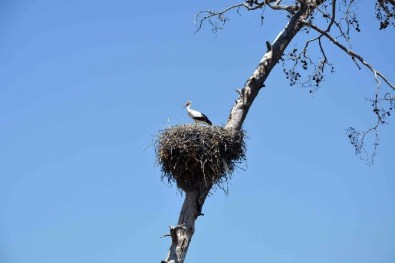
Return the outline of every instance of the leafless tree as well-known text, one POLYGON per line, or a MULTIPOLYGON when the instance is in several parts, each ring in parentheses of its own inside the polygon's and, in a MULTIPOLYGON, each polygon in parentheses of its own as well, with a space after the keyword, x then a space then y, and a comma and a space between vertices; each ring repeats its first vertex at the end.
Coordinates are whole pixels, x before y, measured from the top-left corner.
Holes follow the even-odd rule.
MULTIPOLYGON (((300 85, 309 89, 312 93, 320 86, 327 72, 334 72, 334 67, 326 53, 327 46, 337 48, 352 60, 359 69, 367 69, 372 75, 376 82, 370 101, 376 121, 371 127, 363 131, 350 127, 348 131, 348 136, 358 155, 371 161, 378 145, 378 130, 387 120, 395 106, 394 86, 386 76, 374 66, 364 59, 362 55, 352 49, 350 31, 360 32, 360 27, 354 0, 249 0, 231 6, 219 11, 202 11, 198 13, 195 22, 199 31, 205 24, 209 24, 214 32, 220 31, 228 21, 231 12, 240 12, 244 10, 251 12, 257 11, 262 13, 262 20, 266 12, 274 12, 281 11, 287 13, 288 20, 285 26, 273 42, 266 41, 267 50, 257 66, 238 93, 236 101, 231 110, 225 129, 232 130, 240 130, 250 108, 273 68, 277 65, 282 65, 285 76, 289 81, 290 85, 300 85), (294 37, 299 33, 304 31, 312 37, 299 48, 287 49, 294 37), (376 137, 373 153, 369 154, 365 148, 365 138, 369 135, 376 137), (311 57, 311 49, 319 50, 320 58, 311 57)), ((201 209, 210 190, 211 186, 199 191, 186 192, 184 201, 177 226, 169 228, 172 242, 169 252, 164 262, 180 263, 184 261, 192 236, 195 230, 195 221, 201 213, 201 209)), ((395 26, 395 2, 391 0, 377 0, 376 3, 362 3, 371 4, 377 18, 379 28, 389 30, 395 26)))

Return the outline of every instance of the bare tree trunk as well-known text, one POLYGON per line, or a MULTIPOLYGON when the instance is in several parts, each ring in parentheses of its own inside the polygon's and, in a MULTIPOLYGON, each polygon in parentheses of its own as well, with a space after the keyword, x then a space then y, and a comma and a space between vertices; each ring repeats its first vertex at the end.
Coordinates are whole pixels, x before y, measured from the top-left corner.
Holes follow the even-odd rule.
MULTIPOLYGON (((249 78, 241 91, 239 91, 239 96, 230 113, 229 118, 224 129, 229 129, 240 130, 245 119, 249 109, 263 84, 271 71, 281 58, 286 48, 293 38, 304 25, 302 21, 308 17, 314 9, 314 5, 302 4, 300 8, 292 17, 288 24, 278 36, 272 44, 267 42, 268 49, 250 78, 249 78)), ((172 243, 165 261, 161 263, 183 263, 195 229, 195 222, 198 216, 201 215, 201 210, 205 200, 212 186, 204 186, 199 185, 193 190, 185 193, 186 195, 177 226, 171 227, 170 232, 172 239, 172 243)), ((322 0, 310 1, 318 3, 322 3, 322 0)))
POLYGON ((199 185, 194 190, 185 192, 185 197, 183 205, 179 216, 178 225, 170 228, 170 235, 172 239, 172 243, 165 261, 162 261, 162 263, 168 262, 169 263, 180 263, 184 262, 185 257, 191 241, 193 235, 195 231, 195 222, 198 216, 202 215, 202 207, 207 196, 211 188, 211 185, 199 185))

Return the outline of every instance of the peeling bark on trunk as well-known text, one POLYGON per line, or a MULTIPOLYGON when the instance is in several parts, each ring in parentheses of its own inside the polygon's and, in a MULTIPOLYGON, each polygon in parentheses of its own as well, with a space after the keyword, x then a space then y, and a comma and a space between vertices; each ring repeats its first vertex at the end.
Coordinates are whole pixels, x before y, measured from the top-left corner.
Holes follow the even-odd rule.
POLYGON ((212 186, 203 185, 199 185, 195 189, 191 191, 185 192, 185 197, 183 205, 180 214, 177 226, 170 227, 170 235, 172 239, 172 243, 165 261, 160 262, 162 263, 180 263, 184 262, 185 257, 195 230, 195 222, 199 215, 203 215, 201 212, 205 200, 212 186))

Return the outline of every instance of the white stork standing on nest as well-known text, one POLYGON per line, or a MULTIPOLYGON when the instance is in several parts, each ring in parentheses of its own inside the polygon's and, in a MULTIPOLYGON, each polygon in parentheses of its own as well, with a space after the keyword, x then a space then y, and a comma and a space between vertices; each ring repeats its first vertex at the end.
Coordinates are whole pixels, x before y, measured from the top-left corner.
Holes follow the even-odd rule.
POLYGON ((186 107, 188 114, 195 122, 196 123, 204 123, 210 125, 212 125, 211 121, 209 120, 207 116, 200 112, 192 109, 190 109, 191 103, 191 101, 188 101, 185 105, 184 107, 186 107))

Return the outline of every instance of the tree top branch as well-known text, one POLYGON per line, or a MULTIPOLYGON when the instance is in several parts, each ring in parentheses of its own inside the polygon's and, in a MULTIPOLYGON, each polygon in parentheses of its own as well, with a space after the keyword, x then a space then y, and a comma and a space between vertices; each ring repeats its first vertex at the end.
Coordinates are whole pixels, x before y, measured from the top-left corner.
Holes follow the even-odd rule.
POLYGON ((363 59, 363 57, 352 50, 346 47, 337 40, 331 35, 330 35, 328 31, 320 28, 310 22, 306 21, 302 22, 307 26, 311 28, 319 33, 324 36, 334 44, 349 55, 355 62, 355 59, 362 63, 365 66, 373 72, 371 73, 373 73, 377 83, 381 84, 379 77, 390 87, 395 90, 395 85, 390 82, 383 74, 378 71, 370 64, 363 59))

